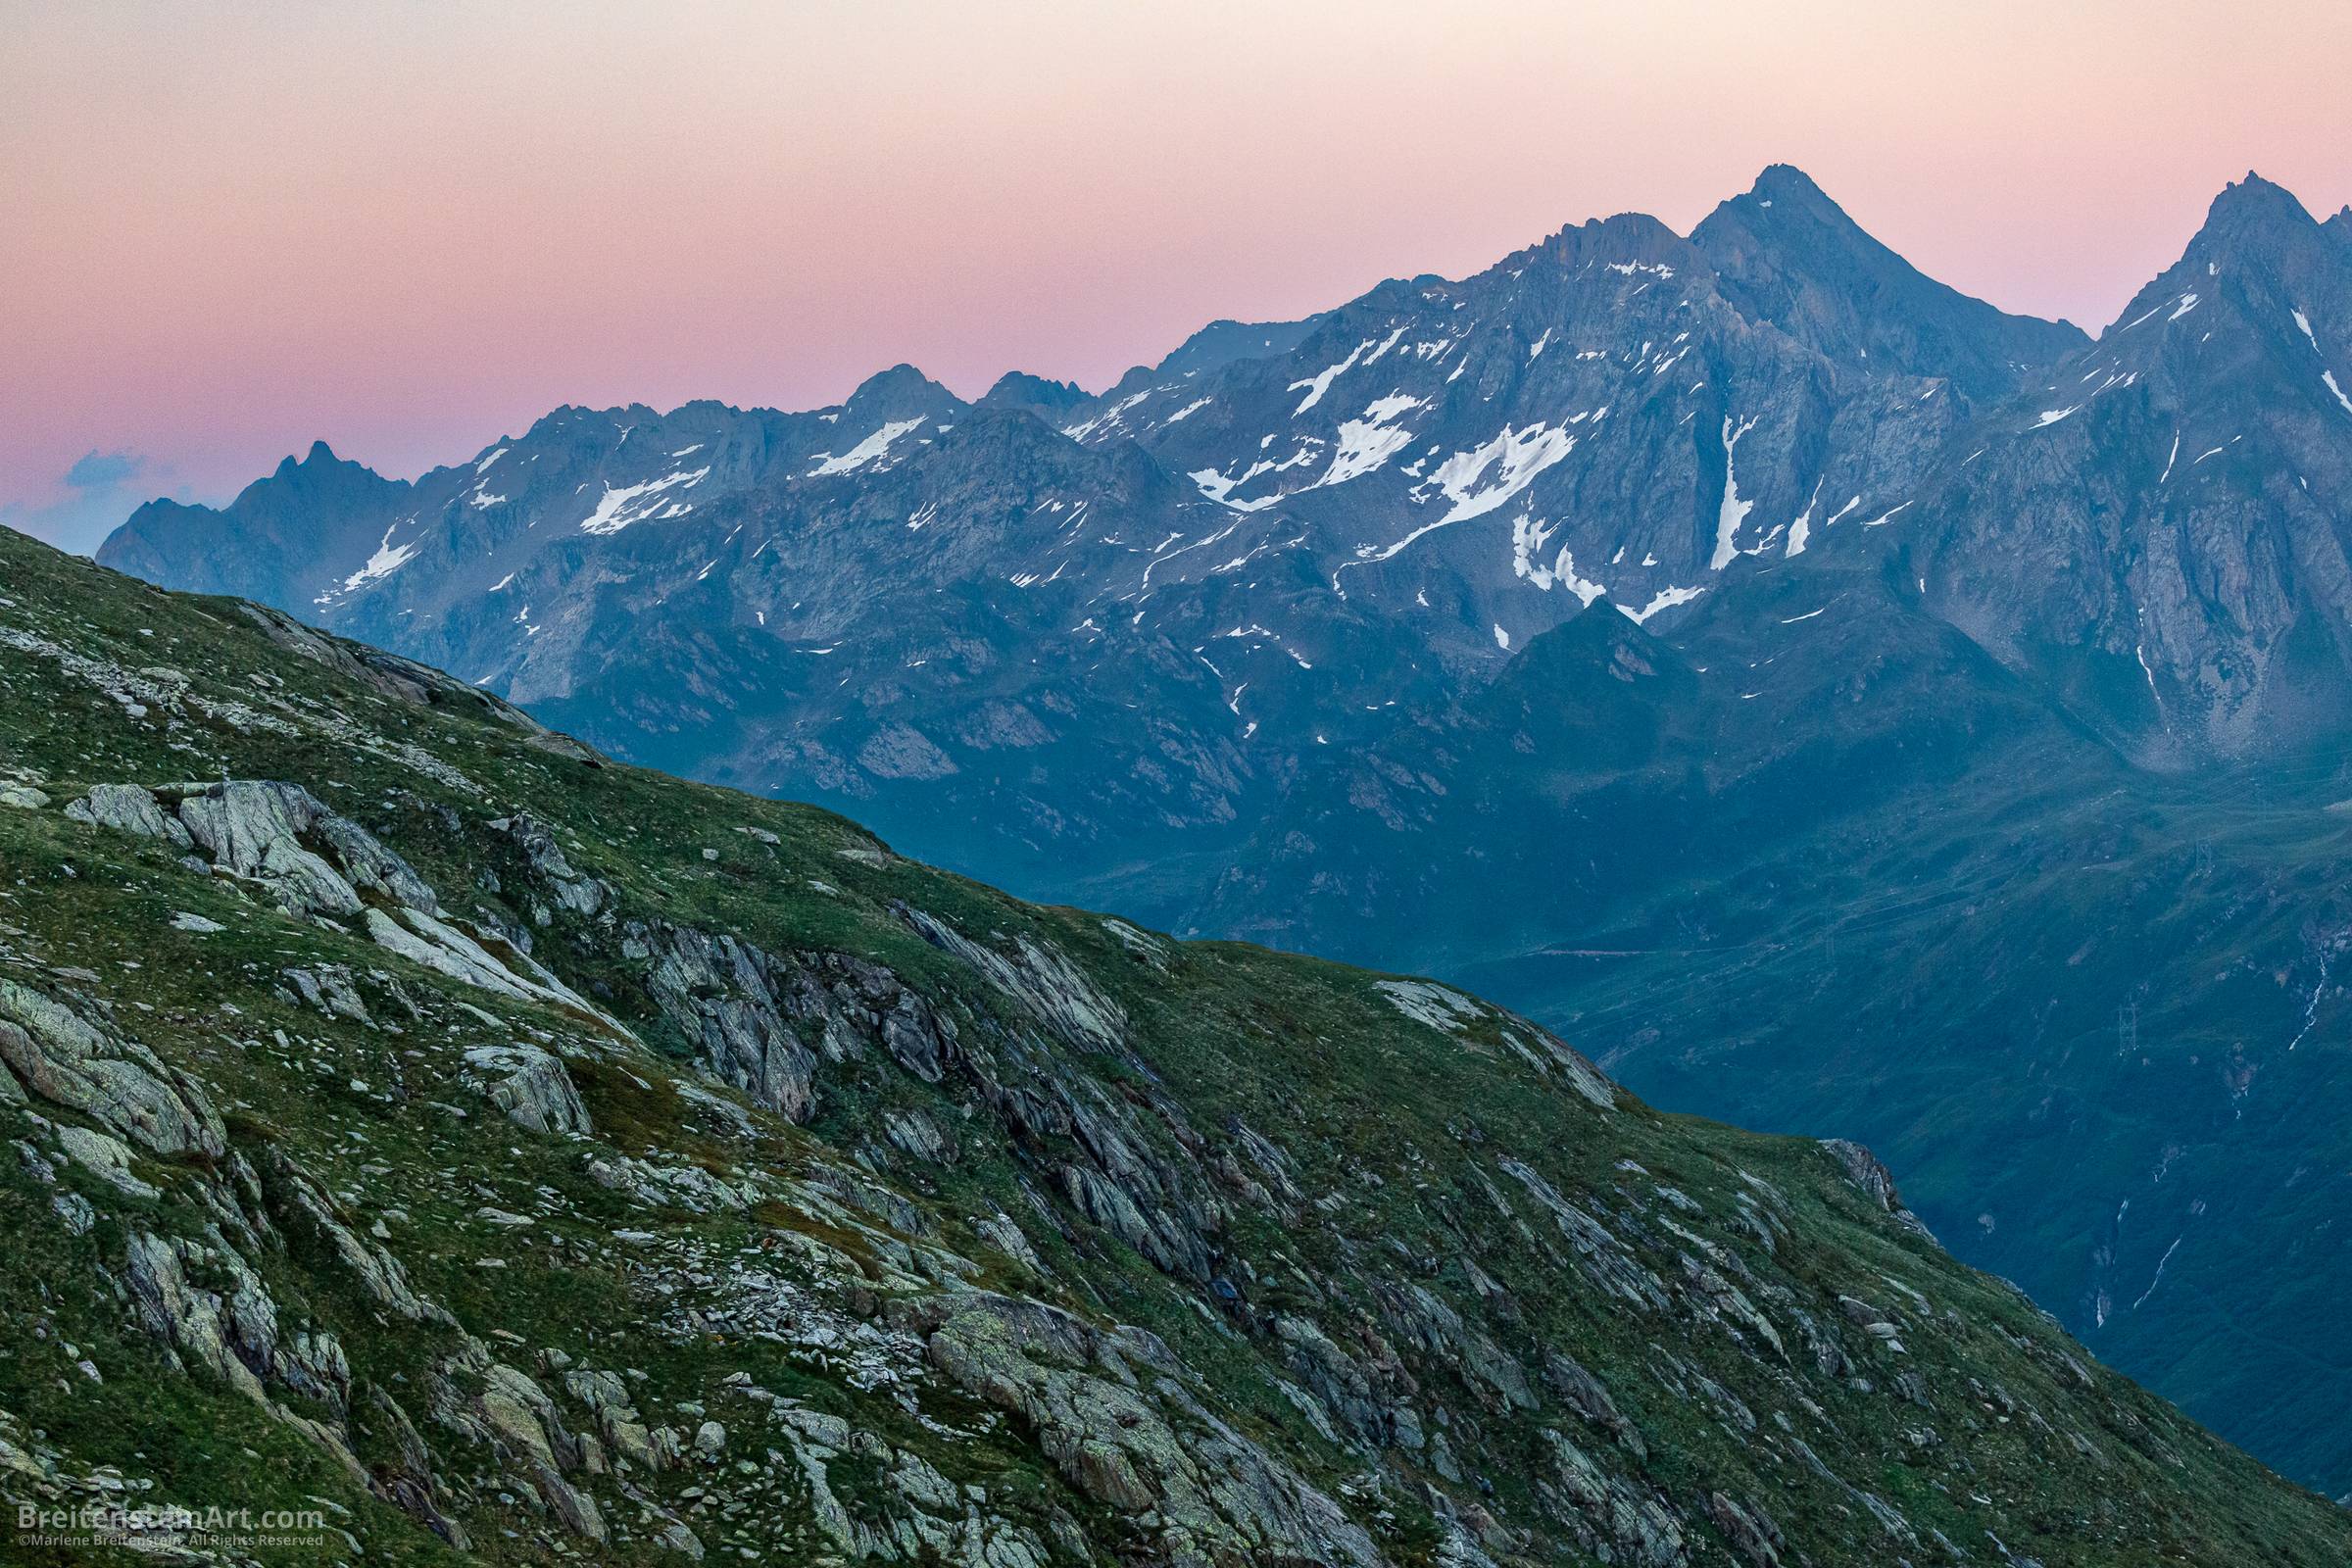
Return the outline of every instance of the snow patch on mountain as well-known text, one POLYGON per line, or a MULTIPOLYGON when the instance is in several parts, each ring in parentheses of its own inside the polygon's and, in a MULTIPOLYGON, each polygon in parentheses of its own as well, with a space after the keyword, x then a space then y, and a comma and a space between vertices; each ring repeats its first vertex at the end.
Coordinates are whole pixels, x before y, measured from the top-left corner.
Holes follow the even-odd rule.
POLYGON ((341 595, 355 592, 372 582, 388 577, 411 560, 417 549, 416 540, 393 547, 390 540, 400 524, 396 523, 386 528, 377 548, 361 567, 343 580, 340 588, 318 596, 317 604, 328 604, 341 595))
POLYGON ((821 460, 810 472, 810 476, 834 475, 853 471, 885 456, 892 444, 901 437, 918 427, 924 421, 919 417, 887 422, 846 453, 836 456, 829 453, 811 454, 813 458, 821 460))
POLYGON ((1450 456, 1429 481, 1454 504, 1436 527, 1477 516, 1497 509, 1529 486, 1539 474, 1569 455, 1578 439, 1566 430, 1540 422, 1515 432, 1507 423, 1497 435, 1477 448, 1450 456))
POLYGON ((1657 592, 1647 605, 1638 611, 1623 605, 1617 606, 1618 610, 1637 624, 1642 624, 1664 611, 1696 599, 1706 591, 1703 587, 1671 586, 1657 592))
POLYGON ((1751 418, 1735 428, 1733 416, 1725 415, 1721 433, 1725 462, 1725 473, 1714 551, 1710 563, 1710 569, 1719 571, 1732 561, 1737 553, 1737 533, 1754 505, 1753 499, 1743 501, 1738 493, 1735 465, 1735 453, 1738 442, 1754 427, 1756 420, 1751 418))
POLYGON ((1396 392, 1368 405, 1361 418, 1345 421, 1338 428, 1338 442, 1330 466, 1312 487, 1325 487, 1344 483, 1378 469, 1412 440, 1412 431, 1393 421, 1415 409, 1426 406, 1423 400, 1396 392))
POLYGON ((1826 474, 1823 479, 1819 479, 1802 513, 1789 524, 1785 555, 1791 558, 1803 554, 1807 548, 1813 513, 1818 501, 1822 485, 1826 480, 1826 474))
POLYGON ((580 525, 580 531, 599 536, 610 536, 654 514, 658 503, 653 499, 675 487, 693 487, 710 471, 707 466, 689 473, 682 470, 632 486, 614 487, 607 483, 597 508, 580 525))
POLYGON ((1291 382, 1287 390, 1307 389, 1307 396, 1294 409, 1294 417, 1306 412, 1320 401, 1335 378, 1353 367, 1359 358, 1374 345, 1371 339, 1364 339, 1344 359, 1311 376, 1291 382))

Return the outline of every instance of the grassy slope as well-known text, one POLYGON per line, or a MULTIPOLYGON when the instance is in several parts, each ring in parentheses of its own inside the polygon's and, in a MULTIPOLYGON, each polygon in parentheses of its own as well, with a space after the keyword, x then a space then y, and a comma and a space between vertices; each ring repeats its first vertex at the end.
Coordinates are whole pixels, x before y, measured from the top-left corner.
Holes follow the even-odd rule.
MULTIPOLYGON (((1700 1560, 1730 1560, 1705 1499, 1720 1491, 1763 1512, 1812 1561, 1939 1560, 1935 1531, 1984 1561, 1993 1537, 2052 1563, 2344 1561, 2352 1527, 2116 1375, 2073 1370, 2065 1338, 2014 1292, 1896 1226, 1810 1144, 1580 1100, 1507 1051, 1498 1014, 1452 1035, 1404 1021, 1358 972, 1230 944, 1188 944, 1147 962, 1091 915, 1035 907, 891 857, 836 816, 557 755, 461 698, 396 703, 267 640, 228 603, 169 597, 0 532, 0 623, 98 661, 181 671, 184 698, 136 714, 47 654, 0 647, 0 763, 64 802, 83 783, 235 777, 296 780, 406 856, 452 906, 527 923, 530 871, 491 821, 520 808, 556 825, 575 864, 613 887, 622 914, 737 933, 772 952, 848 953, 881 963, 983 1032, 1037 1033, 962 961, 922 941, 892 908, 910 904, 1002 950, 1022 934, 1065 952, 1129 1014, 1129 1054, 1049 1053, 1047 1070, 1135 1110, 1126 1133, 1183 1167, 1235 1165, 1240 1122, 1281 1146, 1297 1200, 1235 1188, 1210 1205, 1222 1271, 1246 1282, 1252 1321, 1239 1326, 1195 1280, 1161 1271, 1050 1192, 1072 1148, 1010 1138, 961 1083, 925 1084, 872 1054, 825 1072, 810 1124, 717 1113, 697 1101, 687 1049, 608 926, 564 915, 539 932, 538 956, 632 1027, 621 1042, 563 1012, 470 993, 337 930, 282 918, 164 848, 37 810, 0 808, 0 973, 111 1005, 116 1025, 210 1087, 243 1157, 292 1161, 341 1198, 356 1228, 382 1220, 417 1290, 516 1359, 553 1347, 582 1365, 638 1368, 637 1402, 656 1421, 690 1403, 756 1430, 729 1375, 844 1418, 988 1494, 991 1513, 1046 1536, 1056 1518, 1150 1554, 1166 1544, 964 1390, 922 1381, 911 1408, 821 1352, 696 1331, 680 1315, 731 1263, 775 1269, 853 1310, 948 1289, 898 1263, 907 1243, 963 1260, 977 1282, 1160 1334, 1231 1424, 1348 1506, 1396 1561, 1428 1560, 1449 1513, 1499 1558, 1573 1559, 1592 1544, 1537 1434, 1559 1428, 1681 1519, 1700 1560), (597 1147, 765 1183, 785 1195, 745 1213, 646 1206, 589 1179, 579 1145, 519 1133, 459 1082, 458 1050, 484 1035, 468 1006, 562 1051, 597 1123, 597 1147), (1408 1410, 1455 1455, 1330 1438, 1284 1394, 1283 1323, 1311 1323, 1378 1368, 1373 1402, 1408 1410), (1524 1190, 1495 1175, 1507 1154, 1604 1219, 1672 1299, 1650 1311, 1605 1297, 1524 1190), (397 1035, 325 1017, 275 993, 289 964, 381 970, 417 1004, 397 1035), (1639 1460, 1581 1423, 1536 1374, 1548 1348, 1590 1367, 1644 1439, 1639 1460), (895 1156, 875 1139, 883 1112, 910 1109, 955 1132, 952 1163, 895 1156), (1416 1286, 1459 1314, 1474 1340, 1413 1344, 1393 1303, 1416 1286), (1789 1344, 1771 1355, 1698 1277, 1743 1288, 1789 1344), (1898 1358, 1839 1316, 1841 1294, 1891 1308, 1907 1348, 1898 1358), (1042 1259, 1033 1271, 972 1226, 997 1211, 1018 1216, 1042 1259), (1883 1498, 1927 1544, 1899 1547, 1858 1498, 1883 1498), (1528 1371, 1533 1408, 1514 1407, 1493 1377, 1502 1358, 1528 1371), (219 717, 231 696, 294 729, 282 736, 219 717), (1851 1359, 1842 1377, 1808 1355, 1801 1321, 1851 1359), (523 1231, 484 1222, 484 1207, 534 1216, 523 1231), (212 935, 173 929, 181 911, 220 923, 212 935)), ((67 1237, 28 1164, 0 1171, 0 1313, 21 1352, 0 1362, 0 1407, 77 1467, 111 1463, 177 1500, 332 1498, 373 1562, 448 1554, 290 1429, 202 1373, 175 1372, 105 1287, 133 1229, 199 1234, 193 1172, 140 1166, 159 1197, 133 1199, 75 1166, 60 1173, 101 1215, 87 1236, 67 1237)), ((397 1389, 433 1446, 481 1558, 651 1557, 650 1519, 606 1491, 612 1543, 586 1547, 502 1487, 500 1458, 430 1424, 414 1394, 450 1343, 437 1327, 390 1321, 292 1226, 265 1268, 284 1315, 336 1332, 359 1384, 397 1389)), ((789 1560, 822 1556, 799 1506, 716 1522, 685 1491, 730 1484, 708 1468, 632 1477, 642 1495, 721 1541, 789 1560)), ((879 1472, 845 1456, 831 1483, 856 1515, 905 1511, 879 1472)), ((357 1418, 354 1449, 380 1466, 394 1439, 357 1418)), ((791 1497, 798 1481, 774 1468, 745 1485, 791 1497)))

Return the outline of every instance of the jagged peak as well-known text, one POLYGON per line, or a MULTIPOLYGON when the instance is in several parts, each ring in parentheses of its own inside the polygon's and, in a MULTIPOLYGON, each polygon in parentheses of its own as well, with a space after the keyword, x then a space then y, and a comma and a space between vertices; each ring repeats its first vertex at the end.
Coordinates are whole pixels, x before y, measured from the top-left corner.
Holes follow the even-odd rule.
POLYGON ((2246 259, 2274 262, 2321 232, 2321 224, 2291 191, 2249 171, 2245 178, 2229 184, 2212 200, 2205 220, 2183 255, 2212 258, 2212 252, 2223 251, 2246 259))
POLYGON ((1075 406, 1093 396, 1073 380, 1055 380, 1020 370, 1009 370, 1001 375, 977 403, 979 407, 1056 411, 1075 406))
POLYGON ((1714 270, 1727 297, 1749 317, 1766 320, 1833 359, 1921 375, 1952 378, 1971 396, 1998 395, 2015 381, 2017 365, 2053 362, 2088 342, 2072 324, 2013 315, 1929 276, 1862 226, 1803 171, 1778 162, 1763 169, 1747 191, 1720 203, 1690 233, 1689 244, 1714 270))
POLYGON ((311 480, 325 476, 354 477, 381 480, 381 476, 364 465, 338 456, 322 438, 315 441, 301 458, 289 455, 282 459, 271 477, 280 480, 311 480))
POLYGON ((2278 208, 2308 220, 2309 216, 2298 198, 2287 188, 2250 170, 2241 180, 2228 182, 2213 200, 2212 207, 2215 212, 2233 206, 2266 206, 2278 208))
POLYGON ((281 460, 276 472, 281 475, 291 474, 297 470, 315 466, 330 466, 342 462, 323 439, 316 439, 312 444, 305 455, 299 458, 290 454, 281 460))
MULTIPOLYGON (((2214 275, 2229 276, 2236 268, 2258 272, 2293 272, 2310 262, 2313 252, 2326 252, 2329 230, 2313 218, 2291 191, 2250 171, 2243 179, 2228 183, 2211 201, 2205 220, 2187 243, 2180 259, 2137 291, 2107 330, 2111 332, 2136 321, 2167 295, 2209 288, 2201 279, 2214 275)), ((2338 235, 2352 238, 2352 220, 2346 220, 2338 235)))
MULTIPOLYGON (((1689 266, 1689 242, 1652 215, 1627 212, 1592 219, 1561 228, 1533 250, 1533 255, 1564 267, 1597 263, 1650 262, 1689 266)), ((1514 257, 1501 265, 1511 265, 1521 259, 1514 257)))

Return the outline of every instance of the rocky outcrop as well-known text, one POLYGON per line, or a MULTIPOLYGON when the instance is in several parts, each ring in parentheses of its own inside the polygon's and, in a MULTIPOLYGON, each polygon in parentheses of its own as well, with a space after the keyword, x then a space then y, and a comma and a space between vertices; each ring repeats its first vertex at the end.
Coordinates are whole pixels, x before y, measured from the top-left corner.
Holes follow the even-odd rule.
POLYGON ((612 890, 605 884, 576 870, 564 855, 550 826, 527 813, 492 820, 490 827, 507 833, 532 875, 557 906, 580 917, 593 917, 612 903, 612 890))
POLYGON ((1871 1151, 1859 1144, 1843 1139, 1821 1140, 1821 1146, 1837 1162, 1845 1178, 1899 1223, 1921 1237, 1932 1239, 1925 1223, 1901 1202, 1891 1174, 1871 1151))
POLYGON ((365 892, 429 915, 439 910, 438 899, 411 867, 363 829, 329 809, 301 787, 270 781, 233 781, 182 793, 176 814, 186 832, 219 868, 233 876, 268 883, 290 912, 345 916, 360 912, 365 892))
POLYGON ((993 987, 1070 1045, 1083 1049, 1117 1050, 1123 1044, 1126 1021, 1123 1011, 1060 952, 1026 934, 1014 936, 1008 953, 982 946, 934 916, 902 904, 895 911, 927 941, 970 964, 993 987))
POLYGON ((0 978, 0 1078, 45 1101, 87 1115, 151 1153, 164 1156, 222 1154, 226 1147, 221 1120, 200 1084, 167 1066, 153 1052, 95 1020, 90 1010, 71 1006, 58 998, 10 979, 0 978))
POLYGON ((560 1056, 526 1044, 474 1047, 465 1053, 466 1064, 486 1095, 513 1122, 534 1133, 586 1136, 593 1131, 590 1117, 560 1056))
POLYGON ((70 818, 123 832, 164 839, 183 849, 192 846, 189 832, 175 817, 167 816, 153 795, 139 786, 126 784, 99 784, 65 808, 70 818))
POLYGON ((803 1122, 815 1110, 817 1060, 848 1061, 880 1036, 919 1062, 936 1062, 935 1026, 922 1016, 896 1011, 903 989, 879 966, 843 961, 827 976, 814 964, 767 953, 727 934, 715 936, 688 927, 637 922, 625 927, 622 956, 649 964, 648 990, 662 1015, 688 1041, 707 1069, 763 1105, 803 1122))
POLYGON ((1378 1564, 1383 1555, 1346 1510, 1208 1411, 1180 1382, 1180 1366, 1156 1338, 1131 1328, 1104 1335, 1051 1307, 977 1295, 908 1305, 898 1320, 924 1335, 929 1361, 960 1388, 1026 1422, 1070 1483, 1086 1495, 1122 1512, 1158 1517, 1154 1533, 1170 1561, 1181 1564, 1297 1561, 1351 1565, 1378 1564))

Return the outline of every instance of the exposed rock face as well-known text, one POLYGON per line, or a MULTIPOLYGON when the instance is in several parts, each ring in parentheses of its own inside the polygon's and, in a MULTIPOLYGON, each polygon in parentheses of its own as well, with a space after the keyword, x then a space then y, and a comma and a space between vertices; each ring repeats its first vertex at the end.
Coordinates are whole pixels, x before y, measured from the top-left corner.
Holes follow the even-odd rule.
POLYGON ((426 916, 439 911, 436 897, 416 873, 364 830, 328 809, 300 787, 266 781, 231 781, 186 793, 178 803, 178 818, 189 838, 230 875, 270 883, 291 912, 348 916, 363 909, 362 891, 375 892, 426 916))
MULTIPOLYGON (((696 1045, 709 1070, 762 1104, 803 1122, 814 1111, 817 1053, 837 1061, 850 1060, 879 1029, 880 1019, 868 1002, 895 1003, 900 990, 887 975, 864 966, 850 966, 831 984, 802 965, 747 946, 729 934, 715 937, 689 928, 632 925, 623 952, 653 961, 649 988, 668 1020, 696 1045), (814 1035, 813 1051, 803 1033, 814 1035)), ((896 1033, 904 1041, 921 1033, 913 1022, 901 1020, 896 1033)), ((924 1049, 917 1057, 933 1061, 937 1051, 924 1049)))
POLYGON ((2339 675, 2352 643, 2342 629, 2352 601, 2352 256, 2284 190, 2252 174, 2224 191, 2178 262, 2143 288, 2100 338, 2052 368, 2047 390, 1978 432, 1984 458, 1923 490, 1913 524, 1930 606, 2011 663, 2063 681, 2074 706, 2138 756, 2172 767, 2207 756, 2295 751, 2352 721, 2339 675), (2030 530, 1999 520, 2032 514, 2030 530))
POLYGON ((1370 1565, 1383 1559, 1370 1538, 1343 1509, 1238 1434, 1219 1428, 1171 1379, 1181 1368, 1156 1339, 1130 1328, 1105 1339, 1054 1309, 976 1295, 938 1304, 942 1320, 919 1315, 907 1325, 925 1331, 928 1357, 958 1387, 1020 1417, 1039 1436, 1045 1449, 1079 1492, 1126 1513, 1158 1512, 1171 1559, 1176 1562, 1279 1561, 1370 1565), (1155 1395, 1139 1388, 1139 1375, 1158 1374, 1155 1395))
POLYGON ((188 1154, 220 1155, 226 1148, 221 1120, 199 1084, 170 1068, 144 1046, 120 1036, 59 999, 10 979, 0 978, 0 1061, 14 1088, 86 1114, 151 1153, 164 1156, 188 1154))
POLYGON ((1063 956, 1025 937, 1017 938, 1009 956, 980 946, 921 910, 902 907, 901 914, 926 940, 971 964, 994 986, 1071 1045, 1113 1051, 1120 1046, 1126 1021, 1120 1009, 1063 956))
POLYGON ((167 840, 184 849, 192 845, 189 832, 175 817, 167 817, 151 793, 135 785, 102 784, 93 786, 86 796, 67 807, 67 813, 74 818, 122 831, 167 840))
POLYGON ((1900 1200, 1890 1172, 1869 1150, 1847 1139, 1823 1140, 1823 1146, 1838 1161, 1851 1181, 1897 1220, 1925 1235, 1928 1228, 1900 1200))
POLYGON ((528 814, 518 814, 502 823, 523 856, 531 872, 547 888, 557 906, 582 916, 594 916, 609 903, 612 892, 601 883, 578 873, 567 860, 549 826, 528 814))

